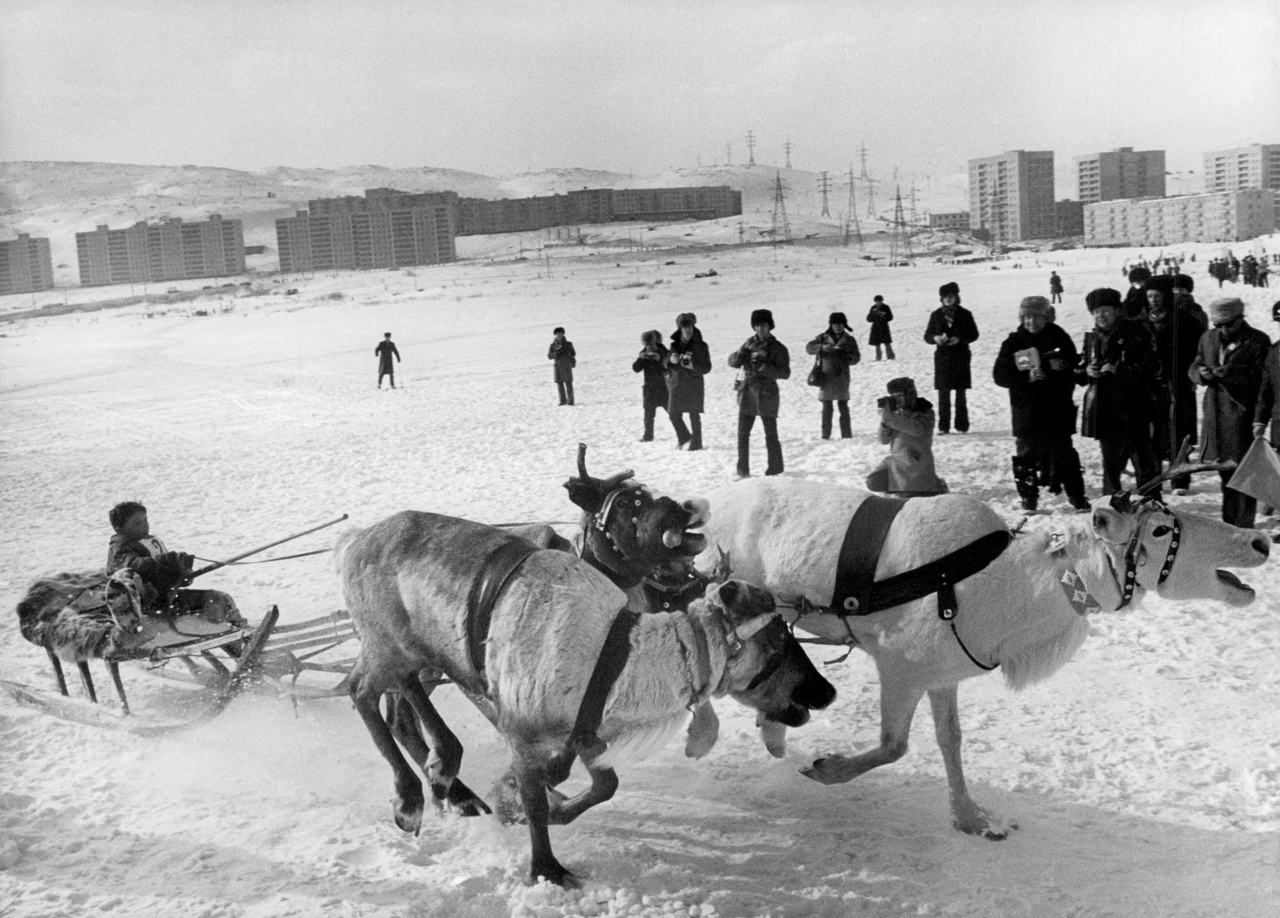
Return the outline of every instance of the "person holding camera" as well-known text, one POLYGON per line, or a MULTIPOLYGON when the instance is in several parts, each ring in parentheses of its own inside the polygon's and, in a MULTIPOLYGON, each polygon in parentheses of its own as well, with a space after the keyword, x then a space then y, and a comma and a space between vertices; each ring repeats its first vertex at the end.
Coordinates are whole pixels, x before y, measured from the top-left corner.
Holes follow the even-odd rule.
POLYGON ((817 396, 822 405, 821 422, 821 439, 831 439, 834 405, 838 404, 841 438, 851 438, 852 434, 849 410, 850 366, 857 364, 861 356, 856 340, 850 332, 845 314, 841 312, 832 312, 829 317, 829 328, 806 344, 806 353, 816 358, 815 370, 819 375, 817 396))
POLYGON ((749 452, 751 431, 757 416, 764 426, 767 457, 766 476, 779 475, 784 469, 782 450, 777 431, 777 419, 780 407, 780 394, 777 382, 789 378, 791 373, 788 349, 772 335, 775 325, 770 309, 757 309, 752 312, 750 321, 755 333, 728 357, 729 366, 742 372, 737 384, 739 411, 737 476, 742 479, 750 476, 749 452))
POLYGON ((1076 409, 1073 399, 1078 352, 1069 334, 1051 321, 1052 304, 1043 296, 1027 296, 1019 303, 1019 327, 1004 340, 992 370, 995 384, 1008 389, 1015 448, 1012 465, 1015 484, 1023 510, 1036 511, 1040 485, 1059 481, 1072 507, 1081 512, 1091 507, 1085 496, 1082 467, 1071 439, 1076 427, 1076 409))
POLYGON ((567 341, 564 327, 556 327, 553 331, 553 339, 548 352, 548 359, 554 361, 554 370, 553 377, 557 387, 560 406, 574 406, 573 371, 576 366, 576 352, 572 342, 567 341))
POLYGON ((704 409, 705 391, 704 376, 711 371, 712 365, 709 349, 696 325, 696 315, 690 312, 677 316, 677 329, 671 336, 671 343, 666 362, 667 412, 677 436, 677 448, 692 451, 704 449, 700 417, 704 409), (682 417, 685 413, 689 415, 689 423, 687 427, 682 417))
POLYGON ((667 348, 663 345, 660 332, 656 330, 650 330, 642 333, 641 337, 642 349, 633 364, 633 372, 644 374, 642 392, 642 400, 644 416, 644 431, 640 442, 651 442, 654 438, 654 423, 657 409, 661 408, 665 411, 667 407, 667 387, 665 379, 665 368, 668 356, 667 348))
POLYGON ((952 398, 954 393, 955 413, 955 431, 966 434, 970 427, 967 404, 967 391, 971 386, 971 355, 970 344, 978 339, 979 333, 972 313, 961 305, 959 285, 952 281, 939 287, 939 294, 942 305, 931 313, 923 339, 935 347, 934 364, 935 377, 934 386, 938 394, 938 429, 941 434, 950 434, 952 426, 952 398))
POLYGON ((926 496, 948 492, 947 485, 935 472, 932 441, 935 418, 933 407, 927 400, 918 397, 914 380, 908 377, 898 377, 887 382, 888 395, 877 400, 880 415, 879 442, 890 445, 890 453, 865 480, 869 491, 892 493, 900 497, 926 496))

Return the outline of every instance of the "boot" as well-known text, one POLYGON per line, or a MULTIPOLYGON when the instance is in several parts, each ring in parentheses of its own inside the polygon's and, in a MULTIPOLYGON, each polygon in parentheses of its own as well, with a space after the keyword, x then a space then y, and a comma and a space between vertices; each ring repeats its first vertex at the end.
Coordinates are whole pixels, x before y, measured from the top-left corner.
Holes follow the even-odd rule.
POLYGON ((1032 513, 1038 509, 1038 492, 1036 464, 1033 459, 1015 456, 1011 459, 1016 489, 1021 499, 1021 509, 1032 513))
POLYGON ((1061 463, 1059 473, 1062 485, 1067 495, 1070 505, 1079 512, 1087 512, 1092 508, 1085 494, 1082 468, 1078 457, 1073 450, 1071 455, 1066 456, 1061 463))

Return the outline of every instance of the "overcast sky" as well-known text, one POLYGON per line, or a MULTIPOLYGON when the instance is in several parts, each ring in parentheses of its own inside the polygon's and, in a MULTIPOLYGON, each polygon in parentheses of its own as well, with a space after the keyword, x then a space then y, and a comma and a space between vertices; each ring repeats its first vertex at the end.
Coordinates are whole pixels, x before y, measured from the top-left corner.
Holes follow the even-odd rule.
POLYGON ((795 168, 860 172, 859 149, 865 144, 873 177, 941 177, 965 172, 968 159, 1015 149, 1054 150, 1061 177, 1074 156, 1124 146, 1167 150, 1169 170, 1199 172, 1202 151, 1252 143, 1280 143, 1280 3, 1275 0, 696 0, 611 0, 526 2, 415 0, 1 0, 0 5, 0 160, 68 160, 261 168, 273 166, 330 167, 359 164, 446 167, 495 175, 572 166, 651 176, 672 167, 746 162, 751 131, 756 163, 784 165, 788 139, 795 168))

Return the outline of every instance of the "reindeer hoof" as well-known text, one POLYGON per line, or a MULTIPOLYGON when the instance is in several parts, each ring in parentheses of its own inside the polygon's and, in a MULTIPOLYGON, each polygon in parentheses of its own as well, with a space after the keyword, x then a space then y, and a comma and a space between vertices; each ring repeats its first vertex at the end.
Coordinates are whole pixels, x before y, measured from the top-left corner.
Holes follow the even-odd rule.
POLYGON ((541 879, 566 889, 581 889, 582 881, 574 874, 553 859, 552 863, 532 868, 531 873, 531 880, 535 883, 541 879))
POLYGON ((418 803, 417 807, 406 807, 400 797, 392 797, 391 802, 393 810, 393 818, 397 827, 403 831, 418 836, 422 821, 422 804, 418 803))
POLYGON ((841 756, 830 756, 815 760, 812 764, 799 770, 802 775, 824 785, 832 785, 842 783, 849 779, 842 778, 833 770, 841 756))
POLYGON ((457 815, 461 817, 473 817, 491 814, 492 810, 483 800, 475 795, 462 781, 455 779, 450 786, 447 798, 450 809, 457 815))
POLYGON ((1005 823, 983 809, 975 807, 973 811, 953 817, 953 827, 959 831, 993 841, 1000 841, 1005 840, 1011 830, 1015 830, 1019 827, 1016 822, 1005 823))

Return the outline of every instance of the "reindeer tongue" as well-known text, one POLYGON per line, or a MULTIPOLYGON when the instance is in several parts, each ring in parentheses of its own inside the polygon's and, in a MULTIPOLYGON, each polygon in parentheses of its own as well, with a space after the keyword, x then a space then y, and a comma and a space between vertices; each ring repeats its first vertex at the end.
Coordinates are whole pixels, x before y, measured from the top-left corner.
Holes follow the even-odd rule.
POLYGON ((664 546, 670 549, 674 549, 680 546, 683 542, 683 536, 680 530, 672 528, 665 531, 662 538, 664 546))

